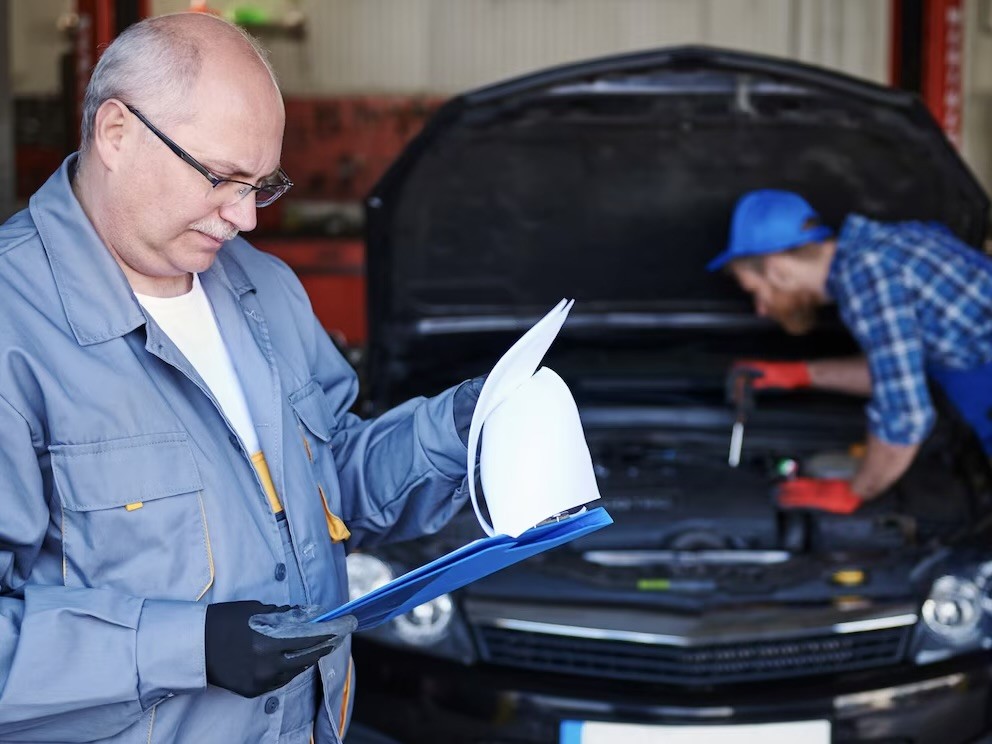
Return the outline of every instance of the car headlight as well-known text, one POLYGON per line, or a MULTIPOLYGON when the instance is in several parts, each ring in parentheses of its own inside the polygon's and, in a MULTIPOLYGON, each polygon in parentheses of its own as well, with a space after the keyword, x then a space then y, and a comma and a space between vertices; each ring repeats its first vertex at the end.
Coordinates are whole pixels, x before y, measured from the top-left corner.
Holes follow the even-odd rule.
POLYGON ((980 600, 983 610, 992 617, 992 561, 987 561, 979 565, 975 573, 975 582, 980 594, 980 600))
POLYGON ((352 601, 373 591, 393 580, 394 574, 389 565, 373 555, 362 553, 353 553, 346 558, 349 587, 349 597, 352 601))
POLYGON ((992 561, 980 564, 970 563, 953 567, 953 571, 938 576, 931 584, 929 593, 921 608, 921 621, 918 626, 913 645, 912 657, 917 664, 925 664, 992 647, 992 561))
POLYGON ((922 617, 928 629, 940 637, 953 642, 965 642, 971 639, 977 631, 982 614, 979 588, 973 581, 950 575, 946 575, 939 578, 933 583, 929 597, 924 602, 922 608, 922 617))
MULTIPOLYGON (((416 649, 421 652, 469 663, 475 659, 475 649, 467 628, 458 616, 454 601, 450 595, 443 594, 378 627, 361 633, 366 637, 392 646, 416 649)), ((349 598, 354 600, 388 583, 403 572, 399 566, 368 553, 352 553, 347 558, 347 568, 349 583, 349 598)))
POLYGON ((454 605, 450 595, 445 594, 415 608, 410 612, 394 619, 393 624, 394 630, 399 638, 414 646, 431 645, 442 639, 446 633, 454 614, 454 605))

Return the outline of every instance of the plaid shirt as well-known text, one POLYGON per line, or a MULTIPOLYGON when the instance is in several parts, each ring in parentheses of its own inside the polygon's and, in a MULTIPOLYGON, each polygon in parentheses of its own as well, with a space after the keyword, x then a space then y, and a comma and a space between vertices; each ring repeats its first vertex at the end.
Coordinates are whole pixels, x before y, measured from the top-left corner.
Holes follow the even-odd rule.
POLYGON ((992 260, 957 239, 941 225, 914 222, 882 223, 851 214, 842 226, 827 282, 827 291, 836 302, 842 319, 867 355, 872 380, 872 398, 866 409, 870 433, 889 443, 904 445, 922 443, 936 420, 926 380, 926 369, 932 366, 966 370, 992 362, 992 260))

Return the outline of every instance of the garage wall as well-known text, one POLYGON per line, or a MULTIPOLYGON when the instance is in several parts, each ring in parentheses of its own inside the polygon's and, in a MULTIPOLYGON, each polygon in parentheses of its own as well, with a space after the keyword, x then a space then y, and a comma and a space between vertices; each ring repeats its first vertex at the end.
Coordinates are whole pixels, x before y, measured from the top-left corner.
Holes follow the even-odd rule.
MULTIPOLYGON (((889 0, 300 0, 258 0, 253 4, 278 17, 297 5, 307 17, 307 36, 299 42, 273 34, 260 33, 264 44, 270 48, 285 91, 290 95, 374 93, 450 94, 546 66, 593 56, 673 44, 705 43, 792 57, 882 82, 887 79, 889 0)), ((58 87, 57 57, 69 44, 55 25, 69 5, 65 0, 34 0, 10 3, 10 22, 13 29, 11 80, 14 95, 56 94, 58 87)), ((188 8, 189 0, 153 0, 151 9, 157 14, 188 8)), ((211 5, 223 10, 229 3, 217 0, 211 5)))
POLYGON ((69 43, 57 28, 57 22, 69 5, 65 0, 32 0, 28 2, 15 0, 7 2, 11 33, 10 83, 14 95, 54 95, 58 94, 60 77, 59 57, 68 47, 69 43))
POLYGON ((293 57, 274 45, 288 85, 304 93, 325 90, 344 92, 362 91, 452 93, 543 67, 587 57, 673 44, 706 43, 748 49, 817 62, 875 79, 885 78, 887 24, 888 0, 630 0, 354 0, 308 3, 314 37, 326 39, 326 43, 311 44, 303 56, 310 62, 309 68, 293 65, 293 57))
MULTIPOLYGON (((298 4, 308 18, 307 40, 296 42, 272 36, 264 37, 288 94, 412 93, 449 94, 543 67, 588 57, 674 44, 707 43, 795 58, 884 82, 887 78, 890 0, 304 0, 298 4)), ((255 3, 278 16, 296 4, 280 0, 255 3)), ((156 13, 181 9, 188 4, 179 0, 159 0, 152 5, 156 13)))
MULTIPOLYGON (((888 81, 890 0, 299 0, 256 0, 254 5, 267 9, 276 17, 298 6, 307 17, 307 34, 302 42, 263 33, 287 95, 310 96, 379 93, 446 95, 545 66, 600 54, 671 44, 706 43, 790 57, 838 69, 880 82, 888 81)), ((8 3, 11 38, 10 85, 15 96, 56 95, 58 88, 58 56, 68 44, 54 24, 67 7, 67 0, 17 1, 8 3)), ((992 0, 966 0, 966 71, 964 113, 964 154, 986 188, 992 190, 992 0)), ((163 13, 186 9, 189 0, 152 0, 153 13, 163 13)), ((223 9, 230 3, 214 0, 213 6, 223 9)))
POLYGON ((966 54, 963 135, 963 150, 965 158, 983 184, 987 191, 992 192, 992 0, 966 0, 966 54))

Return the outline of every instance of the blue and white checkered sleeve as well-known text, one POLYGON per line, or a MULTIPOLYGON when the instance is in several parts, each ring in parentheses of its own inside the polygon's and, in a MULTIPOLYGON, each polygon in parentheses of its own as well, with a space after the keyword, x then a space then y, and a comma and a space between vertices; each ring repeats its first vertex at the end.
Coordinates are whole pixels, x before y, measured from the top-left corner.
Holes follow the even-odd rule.
POLYGON ((861 254, 841 279, 850 301, 841 309, 848 326, 866 354, 872 379, 872 398, 866 409, 869 431, 885 442, 897 445, 912 445, 922 443, 932 427, 936 416, 927 385, 921 336, 913 301, 901 280, 898 267, 888 266, 884 258, 875 253, 861 254))

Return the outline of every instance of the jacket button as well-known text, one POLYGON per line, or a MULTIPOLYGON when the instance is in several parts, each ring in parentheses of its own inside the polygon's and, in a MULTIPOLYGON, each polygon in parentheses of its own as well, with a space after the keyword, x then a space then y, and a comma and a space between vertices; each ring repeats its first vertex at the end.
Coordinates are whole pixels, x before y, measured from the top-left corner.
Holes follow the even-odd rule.
POLYGON ((287 569, 285 563, 280 563, 276 566, 274 574, 276 581, 281 581, 285 580, 287 573, 287 569))
POLYGON ((271 714, 275 713, 278 709, 280 704, 279 699, 275 697, 271 697, 266 700, 265 704, 264 709, 267 714, 271 714))

